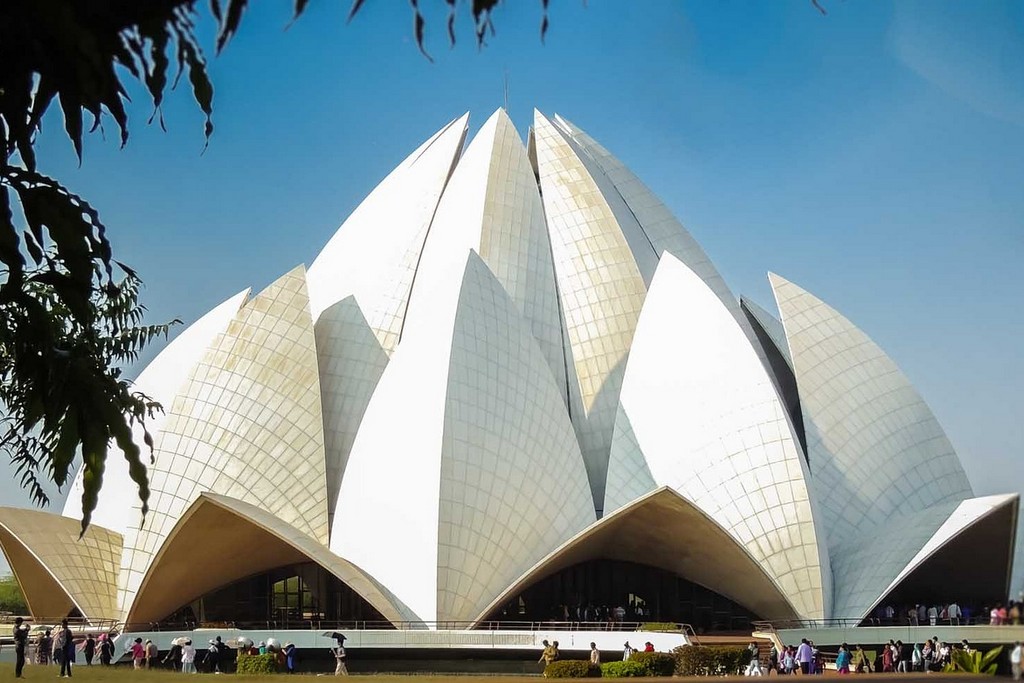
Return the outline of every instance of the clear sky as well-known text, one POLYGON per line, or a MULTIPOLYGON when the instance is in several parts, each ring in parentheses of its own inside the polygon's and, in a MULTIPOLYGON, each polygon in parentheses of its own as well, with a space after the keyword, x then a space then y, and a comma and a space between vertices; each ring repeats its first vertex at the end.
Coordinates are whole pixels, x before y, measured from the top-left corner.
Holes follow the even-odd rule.
MULTIPOLYGON (((201 118, 184 83, 164 104, 168 133, 145 123, 152 109, 140 88, 132 89, 132 135, 127 149, 118 149, 113 121, 88 139, 81 169, 63 133, 60 115, 51 111, 39 144, 40 167, 92 201, 109 226, 117 257, 142 273, 151 320, 193 319, 246 286, 261 288, 300 262, 308 264, 347 215, 385 174, 437 128, 470 110, 472 133, 502 102, 504 73, 509 77, 509 112, 524 136, 534 108, 568 117, 623 160, 669 205, 709 253, 735 291, 773 307, 765 272, 773 270, 820 296, 854 321, 894 357, 929 402, 958 450, 977 494, 1024 490, 1024 270, 1024 3, 969 0, 963 2, 823 0, 828 16, 818 13, 808 0, 655 2, 553 0, 546 44, 539 42, 540 1, 516 0, 495 13, 496 35, 478 52, 464 5, 455 49, 447 47, 443 2, 426 2, 429 62, 415 48, 407 3, 370 2, 349 26, 343 21, 347 3, 320 0, 288 31, 289 3, 253 3, 237 36, 212 64, 216 132, 204 155, 201 118)), ((27 497, 9 479, 0 486, 0 503, 27 506, 27 497)), ((202 27, 204 45, 212 43, 208 20, 202 27)))

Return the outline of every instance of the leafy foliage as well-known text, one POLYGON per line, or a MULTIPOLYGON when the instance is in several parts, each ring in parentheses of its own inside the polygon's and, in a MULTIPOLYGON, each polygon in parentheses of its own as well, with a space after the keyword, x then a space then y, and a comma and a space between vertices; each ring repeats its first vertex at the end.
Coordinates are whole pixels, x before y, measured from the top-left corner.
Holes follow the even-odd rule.
POLYGON ((277 672, 277 663, 275 655, 269 653, 260 655, 239 654, 237 662, 237 674, 260 675, 273 674, 277 672))
POLYGON ((675 669, 676 661, 674 656, 668 653, 660 652, 634 652, 631 656, 629 661, 637 663, 644 667, 646 676, 671 677, 675 669))
POLYGON ((601 664, 601 673, 602 677, 643 677, 649 675, 648 671, 644 664, 633 660, 626 661, 614 661, 601 664))
POLYGON ((659 632, 676 632, 680 631, 680 624, 673 622, 647 622, 640 624, 638 631, 659 632))
POLYGON ((28 608, 20 586, 16 579, 11 575, 0 577, 0 611, 11 613, 17 615, 24 615, 28 613, 28 608))
POLYGON ((544 677, 551 678, 576 678, 597 677, 601 677, 601 670, 598 666, 592 665, 589 661, 581 660, 561 660, 550 663, 546 666, 543 673, 544 677))
POLYGON ((686 645, 675 648, 673 652, 676 662, 675 674, 682 676, 722 676, 735 674, 743 668, 749 659, 749 654, 746 648, 729 646, 702 646, 686 645))
POLYGON ((1003 650, 1003 646, 999 646, 985 653, 975 650, 969 652, 963 649, 954 649, 951 654, 951 663, 944 668, 944 672, 956 672, 974 674, 995 675, 998 668, 998 660, 1003 650))

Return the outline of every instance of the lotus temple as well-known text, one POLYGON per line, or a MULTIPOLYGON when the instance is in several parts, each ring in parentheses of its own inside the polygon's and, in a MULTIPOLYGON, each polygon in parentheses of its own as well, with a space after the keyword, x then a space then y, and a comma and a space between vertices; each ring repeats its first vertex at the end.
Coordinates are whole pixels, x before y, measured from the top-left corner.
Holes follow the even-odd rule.
POLYGON ((840 312, 785 277, 769 273, 775 304, 764 308, 732 292, 695 239, 636 175, 572 122, 537 112, 525 143, 501 109, 467 143, 468 115, 455 119, 420 145, 367 196, 310 264, 287 271, 261 292, 236 292, 181 332, 139 375, 136 387, 161 402, 166 412, 149 423, 156 442, 145 518, 126 466, 113 451, 92 525, 79 541, 80 480, 61 513, 0 508, 0 544, 37 620, 69 616, 170 630, 204 624, 375 623, 398 629, 491 628, 530 622, 588 620, 621 610, 633 621, 686 622, 707 629, 747 626, 755 620, 866 620, 882 605, 939 601, 981 605, 1007 599, 1018 514, 1018 495, 975 496, 956 452, 924 400, 885 352, 840 312))

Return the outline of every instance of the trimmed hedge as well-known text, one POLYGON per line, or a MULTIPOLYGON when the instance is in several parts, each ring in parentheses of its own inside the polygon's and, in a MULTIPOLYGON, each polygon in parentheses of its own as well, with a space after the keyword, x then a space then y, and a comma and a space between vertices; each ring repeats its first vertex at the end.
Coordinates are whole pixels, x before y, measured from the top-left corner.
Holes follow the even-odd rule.
POLYGON ((237 661, 237 674, 243 674, 258 675, 273 674, 277 672, 277 666, 276 655, 267 653, 269 654, 257 655, 240 654, 237 661))
POLYGON ((723 646, 702 646, 688 645, 677 647, 672 651, 676 661, 675 674, 682 676, 719 676, 736 674, 740 671, 749 663, 750 655, 746 648, 723 646))
POLYGON ((602 677, 643 677, 648 675, 646 666, 638 661, 629 660, 627 661, 616 661, 603 663, 600 668, 602 677))
POLYGON ((647 676, 670 677, 674 674, 676 663, 675 657, 671 654, 660 652, 634 652, 629 661, 638 663, 643 666, 647 676))
POLYGON ((589 661, 581 660, 562 660, 553 662, 545 667, 543 675, 548 678, 574 678, 597 677, 601 677, 601 670, 598 666, 591 665, 589 661))
POLYGON ((679 624, 672 622, 646 622, 641 624, 638 629, 639 631, 658 632, 679 632, 679 624))

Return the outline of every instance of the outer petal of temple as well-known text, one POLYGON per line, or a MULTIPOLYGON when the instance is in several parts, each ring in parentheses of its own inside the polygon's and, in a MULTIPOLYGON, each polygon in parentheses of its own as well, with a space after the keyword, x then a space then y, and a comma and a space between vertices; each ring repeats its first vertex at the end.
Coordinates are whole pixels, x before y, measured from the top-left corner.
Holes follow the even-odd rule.
POLYGON ((405 159, 363 201, 345 221, 315 259, 308 272, 310 304, 315 327, 322 396, 329 511, 334 512, 341 481, 355 435, 371 395, 400 337, 416 268, 440 197, 462 150, 469 114, 448 123, 405 159))
POLYGON ((351 588, 387 620, 401 622, 416 619, 411 611, 358 567, 331 552, 315 539, 260 507, 229 497, 202 492, 179 518, 146 572, 126 619, 129 624, 157 622, 178 609, 210 591, 238 580, 280 566, 310 561, 317 563, 351 588), (208 541, 212 534, 216 535, 217 550, 211 554, 208 541))
MULTIPOLYGON (((165 410, 146 419, 146 428, 155 441, 159 437, 172 402, 188 378, 188 372, 203 356, 212 340, 224 331, 247 299, 250 290, 246 288, 208 312, 174 338, 145 368, 134 381, 133 390, 138 391, 161 403, 165 410)), ((127 461, 118 455, 116 444, 112 444, 112 457, 106 459, 102 491, 92 516, 92 522, 122 534, 128 527, 137 525, 140 517, 126 513, 125 502, 138 498, 138 486, 130 479, 127 461)), ((79 470, 64 506, 63 515, 78 520, 82 518, 82 471, 79 470)), ((145 455, 149 455, 141 430, 136 428, 135 440, 145 455)))
POLYGON ((776 275, 770 275, 793 360, 803 414, 812 479, 831 548, 837 548, 875 530, 899 514, 908 514, 946 501, 966 499, 973 493, 956 453, 931 411, 898 367, 870 338, 834 309, 796 285, 776 275))
POLYGON ((318 370, 303 267, 299 267, 277 280, 243 307, 224 333, 213 341, 203 359, 193 368, 189 380, 173 404, 156 450, 156 462, 150 471, 151 510, 141 528, 127 531, 118 603, 126 610, 155 554, 188 506, 204 491, 227 495, 256 504, 326 545, 328 538, 327 496, 318 370))
MULTIPOLYGON (((581 458, 550 363, 518 309, 478 255, 483 234, 496 236, 509 229, 486 214, 491 202, 486 171, 510 152, 498 145, 501 115, 490 119, 467 150, 450 181, 433 222, 417 270, 401 342, 383 374, 365 414, 346 469, 335 520, 352 519, 372 505, 374 524, 350 527, 332 537, 332 549, 371 572, 425 620, 469 618, 521 570, 594 519, 581 458), (537 467, 555 468, 558 491, 525 492, 521 483, 537 486, 537 467), (392 494, 383 502, 375 492, 386 489, 392 494), (528 532, 539 518, 545 522, 541 528, 528 532), (395 429, 395 416, 401 416, 401 429, 395 429), (473 379, 486 375, 483 385, 473 379)), ((506 281, 522 281, 515 268, 504 268, 506 281)))
MULTIPOLYGON (((830 613, 831 575, 823 535, 816 528, 805 463, 771 379, 737 320, 699 276, 666 252, 654 277, 634 338, 621 395, 620 429, 628 424, 632 435, 617 435, 609 466, 609 481, 626 482, 644 469, 650 473, 649 489, 667 485, 720 524, 765 569, 799 614, 821 618, 830 613), (635 461, 642 456, 643 468, 635 461)), ((610 485, 605 510, 613 510, 629 502, 610 485)))
POLYGON ((76 609, 89 620, 116 619, 118 615, 116 602, 117 574, 122 548, 122 535, 93 523, 80 540, 80 520, 35 510, 4 507, 0 509, 0 546, 23 592, 31 614, 37 618, 62 619, 76 609))

